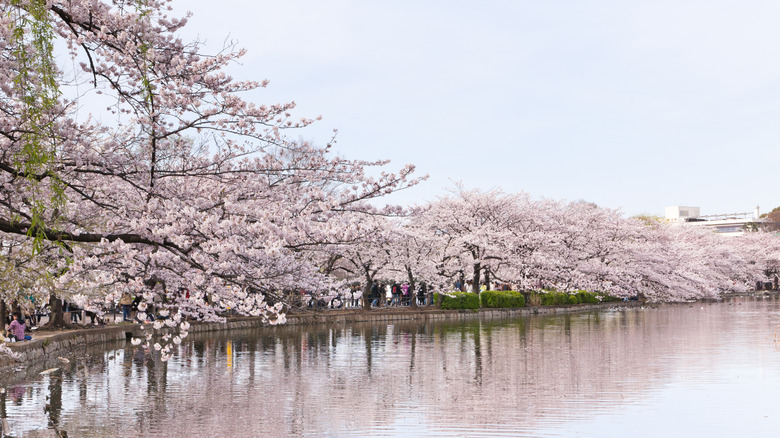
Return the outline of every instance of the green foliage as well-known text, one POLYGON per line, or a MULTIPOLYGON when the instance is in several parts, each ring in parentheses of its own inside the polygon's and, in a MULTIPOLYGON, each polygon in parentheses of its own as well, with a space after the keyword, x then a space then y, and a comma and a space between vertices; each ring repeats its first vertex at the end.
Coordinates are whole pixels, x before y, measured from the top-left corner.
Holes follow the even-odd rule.
POLYGON ((52 111, 55 107, 60 93, 57 85, 53 49, 54 34, 48 15, 49 11, 45 0, 31 0, 27 2, 14 0, 10 3, 16 8, 12 11, 13 24, 11 44, 11 56, 17 61, 19 70, 13 78, 13 86, 23 102, 19 115, 22 127, 19 139, 22 148, 13 156, 19 175, 30 180, 30 191, 27 195, 29 200, 31 213, 28 235, 34 238, 33 245, 33 253, 41 252, 45 238, 46 240, 44 214, 47 209, 55 209, 65 204, 64 184, 52 171, 56 160, 55 137, 52 128, 52 111))
POLYGON ((522 294, 516 291, 485 291, 480 294, 482 307, 489 308, 510 308, 525 307, 525 300, 522 294))
POLYGON ((569 295, 568 293, 552 291, 544 291, 540 293, 541 299, 541 305, 564 305, 569 304, 569 295))
MULTIPOLYGON (((479 295, 468 292, 453 292, 448 295, 434 293, 434 301, 440 304, 440 308, 447 310, 490 308, 517 308, 526 306, 526 299, 522 293, 515 291, 484 291, 479 295)), ((571 305, 584 303, 593 304, 604 302, 622 301, 622 299, 614 297, 601 293, 595 293, 582 290, 570 293, 551 290, 538 291, 528 294, 528 305, 533 306, 545 305, 550 306, 571 305)))
POLYGON ((598 298, 595 294, 582 290, 576 292, 576 295, 579 299, 581 303, 589 303, 589 304, 602 302, 598 298))
POLYGON ((587 304, 594 304, 604 302, 610 302, 621 301, 623 300, 603 293, 595 293, 581 290, 571 293, 559 292, 552 290, 545 290, 538 292, 534 292, 529 295, 528 301, 529 305, 561 305, 586 303, 587 304))
POLYGON ((623 299, 618 297, 616 297, 601 293, 599 293, 596 295, 599 302, 616 302, 623 301, 623 299))
POLYGON ((538 293, 530 293, 528 299, 528 304, 531 306, 537 306, 541 305, 542 301, 541 295, 538 293))
POLYGON ((449 294, 454 296, 443 295, 445 294, 435 294, 437 302, 441 299, 441 309, 448 310, 475 309, 479 309, 480 305, 480 300, 479 295, 467 292, 453 292, 449 294))

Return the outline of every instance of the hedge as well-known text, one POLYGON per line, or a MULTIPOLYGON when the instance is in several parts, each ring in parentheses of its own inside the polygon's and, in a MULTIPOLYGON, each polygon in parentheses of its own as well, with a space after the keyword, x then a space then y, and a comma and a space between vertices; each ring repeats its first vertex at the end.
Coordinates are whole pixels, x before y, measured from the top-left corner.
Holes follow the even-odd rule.
MULTIPOLYGON (((526 306, 526 299, 522 293, 515 291, 484 291, 480 295, 468 292, 451 292, 447 295, 435 293, 433 298, 438 305, 440 301, 440 308, 446 310, 478 309, 482 307, 487 308, 514 308, 526 306)), ((531 305, 541 305, 545 306, 560 305, 570 305, 584 303, 595 303, 621 300, 614 297, 600 293, 594 293, 582 290, 571 293, 547 290, 533 292, 528 295, 528 300, 531 305)))
POLYGON ((537 302, 541 305, 567 305, 565 304, 595 303, 615 301, 621 301, 621 299, 601 293, 595 293, 581 290, 570 293, 547 290, 537 292, 530 293, 528 301, 531 303, 537 302))
POLYGON ((593 293, 582 290, 581 291, 577 291, 576 294, 580 300, 581 303, 597 303, 601 302, 598 297, 594 294, 593 293))
POLYGON ((570 304, 569 297, 570 296, 568 293, 553 291, 544 291, 540 293, 541 301, 541 305, 548 305, 546 306, 555 305, 563 305, 570 304))
POLYGON ((525 307, 525 300, 522 294, 516 291, 485 291, 480 294, 482 307, 489 308, 510 308, 525 307))
POLYGON ((479 309, 480 305, 480 300, 479 295, 473 293, 463 292, 451 292, 452 297, 444 294, 435 294, 435 299, 437 303, 441 298, 441 309, 448 310, 473 309, 479 309))

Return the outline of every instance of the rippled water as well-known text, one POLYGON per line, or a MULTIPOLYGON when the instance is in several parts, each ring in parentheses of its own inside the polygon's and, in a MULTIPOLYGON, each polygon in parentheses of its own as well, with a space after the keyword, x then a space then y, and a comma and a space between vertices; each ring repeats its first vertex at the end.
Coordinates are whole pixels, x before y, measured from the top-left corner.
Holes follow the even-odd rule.
POLYGON ((776 298, 739 298, 723 303, 679 305, 459 323, 352 325, 316 329, 295 327, 188 338, 168 364, 124 345, 75 359, 65 368, 22 384, 8 386, 0 398, 0 414, 6 418, 14 436, 35 436, 50 428, 67 431, 70 437, 137 436, 419 437, 580 436, 592 437, 749 436, 777 436, 780 431, 780 347, 775 338, 780 320, 780 301, 776 298))

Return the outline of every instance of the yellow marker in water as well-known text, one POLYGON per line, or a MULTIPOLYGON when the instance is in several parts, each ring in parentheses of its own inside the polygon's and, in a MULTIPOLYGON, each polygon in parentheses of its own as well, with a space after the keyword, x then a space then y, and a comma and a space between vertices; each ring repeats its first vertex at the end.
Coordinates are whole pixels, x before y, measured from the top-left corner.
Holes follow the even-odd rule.
POLYGON ((228 340, 227 343, 226 347, 227 363, 227 367, 232 367, 232 356, 233 352, 232 341, 228 340))

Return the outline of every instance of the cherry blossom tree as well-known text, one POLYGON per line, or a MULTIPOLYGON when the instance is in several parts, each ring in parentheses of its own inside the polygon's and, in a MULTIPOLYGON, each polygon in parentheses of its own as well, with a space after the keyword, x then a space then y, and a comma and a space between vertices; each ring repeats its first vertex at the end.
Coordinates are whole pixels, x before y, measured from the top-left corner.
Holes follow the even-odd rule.
POLYGON ((486 192, 459 188, 455 195, 431 203, 419 219, 422 229, 437 243, 438 251, 429 262, 440 267, 451 277, 463 269, 473 278, 472 290, 476 291, 481 273, 491 273, 524 289, 554 288, 562 291, 587 290, 622 297, 640 296, 649 301, 679 301, 716 296, 722 292, 743 291, 753 282, 777 273, 778 237, 770 233, 756 232, 731 240, 700 227, 680 226, 633 218, 625 219, 618 210, 604 209, 590 203, 532 200, 525 194, 509 195, 497 190, 486 192))
POLYGON ((528 289, 547 283, 566 291, 583 288, 625 296, 640 294, 651 300, 684 300, 737 289, 778 270, 777 238, 764 232, 729 241, 694 227, 676 227, 622 218, 619 212, 583 203, 530 199, 529 194, 457 188, 404 222, 399 208, 371 208, 371 201, 417 183, 410 164, 394 172, 380 171, 388 162, 351 160, 332 155, 335 138, 320 144, 290 138, 316 120, 294 116, 295 103, 258 104, 245 96, 268 85, 267 81, 238 81, 225 73, 245 53, 232 45, 208 55, 200 41, 184 41, 177 35, 188 19, 170 16, 169 0, 8 0, 0 2, 0 75, 0 242, 3 274, 8 283, 41 298, 54 294, 90 303, 111 302, 128 289, 150 301, 160 294, 171 324, 184 324, 186 316, 215 320, 227 309, 283 323, 284 290, 297 289, 328 293, 341 281, 328 274, 340 271, 361 279, 365 291, 380 273, 434 281, 466 274, 475 292, 491 277, 514 281, 528 289), (104 106, 102 118, 84 111, 96 102, 104 106), (53 47, 66 47, 66 59, 56 59, 53 47), (78 72, 65 71, 65 64, 78 65, 78 72))
POLYGON ((430 234, 440 241, 439 246, 443 252, 435 263, 452 275, 463 269, 472 283, 472 292, 479 293, 480 283, 484 278, 488 283, 490 274, 502 271, 511 252, 510 246, 513 239, 512 231, 523 218, 521 206, 527 203, 527 194, 507 194, 497 189, 486 192, 456 186, 451 196, 445 196, 432 203, 422 215, 420 221, 426 225, 430 234))
POLYGON ((399 237, 398 229, 399 225, 397 221, 387 216, 375 214, 369 215, 361 214, 359 220, 351 221, 355 228, 354 239, 349 242, 343 240, 338 244, 328 246, 329 255, 328 259, 333 261, 332 272, 350 282, 358 282, 362 284, 363 309, 368 310, 370 306, 371 290, 375 280, 380 280, 380 275, 389 275, 393 256, 391 249, 399 237))
POLYGON ((424 283, 430 288, 447 280, 443 278, 441 268, 437 262, 437 255, 442 252, 438 246, 440 242, 434 235, 429 233, 424 222, 424 212, 418 209, 417 211, 412 211, 404 224, 397 228, 389 249, 391 269, 397 276, 399 280, 408 282, 410 293, 410 303, 412 307, 416 307, 415 291, 424 283))
POLYGON ((285 131, 304 128, 314 120, 293 118, 294 103, 262 105, 245 100, 242 95, 267 85, 267 81, 236 81, 224 69, 245 53, 228 45, 221 53, 205 54, 199 41, 185 42, 176 35, 188 20, 169 16, 169 1, 2 1, 1 5, 4 46, 0 69, 4 76, 0 102, 0 231, 6 236, 23 236, 66 251, 52 263, 58 286, 78 284, 93 300, 112 299, 127 288, 150 298, 155 287, 163 289, 172 306, 193 316, 208 317, 227 307, 277 323, 283 288, 327 289, 327 280, 302 252, 319 245, 349 238, 349 232, 329 225, 334 218, 365 210, 367 201, 415 184, 412 165, 371 178, 370 168, 388 164, 384 161, 357 161, 331 156, 332 141, 323 146, 289 139, 285 131), (40 34, 51 44, 65 44, 81 75, 72 80, 55 65, 34 69, 20 53, 35 53, 41 42, 33 37, 12 38, 19 28, 23 34, 40 34), (96 95, 116 119, 107 125, 79 110, 88 97, 96 95), (67 97, 67 89, 86 76, 91 87, 81 95, 67 97), (183 290, 197 291, 197 299, 185 300, 183 290), (40 151, 45 157, 36 161, 31 158, 40 151))
POLYGON ((10 236, 6 236, 0 244, 0 284, 4 285, 0 291, 0 320, 5 320, 9 310, 15 311, 14 307, 31 305, 44 302, 48 300, 56 273, 48 271, 52 265, 51 261, 56 255, 56 251, 48 251, 34 255, 29 239, 25 236, 14 238, 10 236), (12 309, 8 308, 7 303, 11 305, 12 309))
POLYGON ((740 259, 739 271, 733 273, 735 283, 753 287, 756 282, 772 282, 775 289, 778 285, 778 275, 780 275, 780 238, 776 232, 759 232, 748 233, 728 240, 729 251, 740 259))

